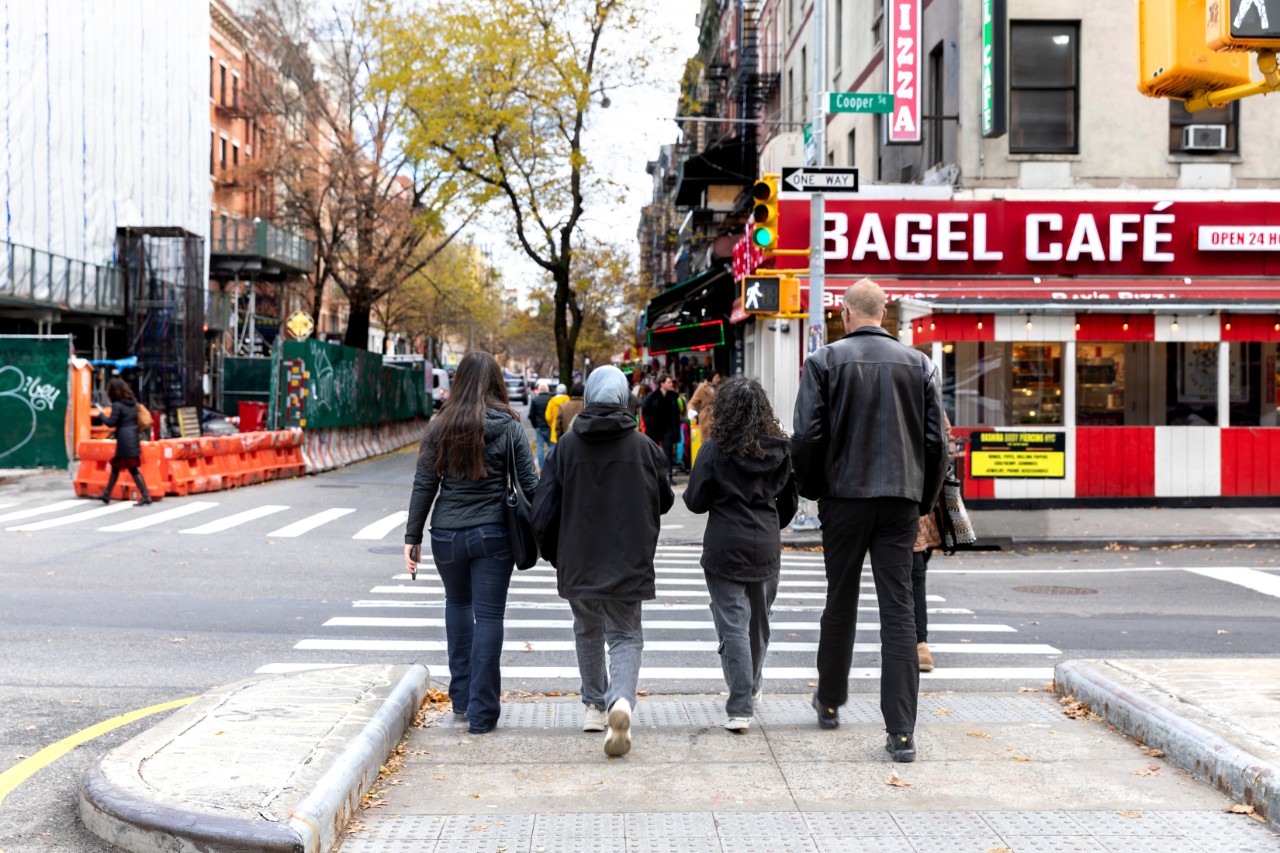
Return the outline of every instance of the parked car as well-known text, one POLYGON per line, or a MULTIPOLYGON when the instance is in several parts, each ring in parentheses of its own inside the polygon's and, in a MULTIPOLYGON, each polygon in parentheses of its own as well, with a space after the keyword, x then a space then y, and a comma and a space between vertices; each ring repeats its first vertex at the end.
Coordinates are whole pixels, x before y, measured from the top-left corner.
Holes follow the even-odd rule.
POLYGON ((522 404, 527 404, 529 400, 528 384, 523 377, 518 375, 508 373, 504 375, 507 388, 509 399, 514 403, 518 402, 522 404))

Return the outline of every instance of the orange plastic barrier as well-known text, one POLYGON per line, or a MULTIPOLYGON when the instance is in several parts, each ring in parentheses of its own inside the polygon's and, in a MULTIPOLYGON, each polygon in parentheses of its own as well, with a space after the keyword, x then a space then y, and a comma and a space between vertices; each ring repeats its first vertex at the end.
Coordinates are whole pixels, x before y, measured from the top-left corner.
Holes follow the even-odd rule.
MULTIPOLYGON (((104 491, 110 475, 110 461, 115 454, 116 444, 114 440, 84 440, 77 445, 80 462, 73 485, 77 496, 96 497, 104 491)), ((164 471, 162 450, 156 442, 142 442, 141 447, 141 462, 139 470, 153 499, 158 500, 167 493, 166 475, 164 471)), ((121 471, 111 495, 113 500, 138 500, 141 496, 128 471, 121 471)))

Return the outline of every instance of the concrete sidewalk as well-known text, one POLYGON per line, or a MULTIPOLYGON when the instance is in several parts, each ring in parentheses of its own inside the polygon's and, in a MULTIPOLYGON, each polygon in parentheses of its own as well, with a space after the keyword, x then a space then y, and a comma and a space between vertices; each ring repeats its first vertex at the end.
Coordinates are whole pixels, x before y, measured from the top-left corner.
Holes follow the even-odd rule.
POLYGON ((1275 831, 1250 815, 1227 813, 1234 800, 1214 789, 1230 790, 1275 821, 1280 696, 1256 688, 1277 683, 1280 662, 1199 660, 1074 662, 1059 667, 1060 681, 1105 719, 1034 684, 1008 694, 923 694, 919 710, 917 763, 893 764, 888 757, 875 693, 853 693, 836 731, 819 730, 806 695, 766 695, 747 734, 724 731, 723 696, 643 696, 636 709, 633 752, 616 760, 602 754, 602 735, 581 733, 582 707, 576 697, 508 697, 497 731, 469 736, 443 705, 429 706, 400 748, 394 748, 427 684, 422 668, 350 667, 255 679, 210 694, 102 759, 85 773, 80 806, 89 829, 129 851, 324 851, 363 792, 365 805, 341 843, 341 853, 430 853, 643 850, 682 852, 969 851, 1280 851, 1275 831), (1105 723, 1143 733, 1144 746, 1105 723), (373 778, 388 754, 390 774, 373 778), (1178 767, 1209 775, 1212 786, 1178 767))

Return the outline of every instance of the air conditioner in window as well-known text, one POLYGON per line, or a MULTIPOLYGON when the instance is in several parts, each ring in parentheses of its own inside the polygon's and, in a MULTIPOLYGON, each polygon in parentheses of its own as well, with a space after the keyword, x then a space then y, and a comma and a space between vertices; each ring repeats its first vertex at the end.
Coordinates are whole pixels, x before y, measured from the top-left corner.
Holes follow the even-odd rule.
POLYGON ((1227 127, 1223 125, 1210 125, 1193 124, 1183 127, 1181 149, 1189 151, 1209 151, 1224 150, 1226 146, 1226 137, 1227 127))

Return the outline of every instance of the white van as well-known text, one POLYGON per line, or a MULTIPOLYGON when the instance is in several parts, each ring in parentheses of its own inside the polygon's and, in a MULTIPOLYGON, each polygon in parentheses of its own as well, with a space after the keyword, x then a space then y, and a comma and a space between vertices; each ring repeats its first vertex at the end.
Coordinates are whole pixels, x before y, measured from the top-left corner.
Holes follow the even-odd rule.
POLYGON ((432 397, 435 409, 439 409, 449 397, 450 389, 450 378, 447 370, 440 368, 433 368, 432 373, 432 397))

